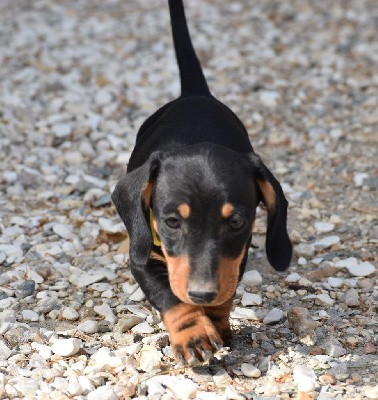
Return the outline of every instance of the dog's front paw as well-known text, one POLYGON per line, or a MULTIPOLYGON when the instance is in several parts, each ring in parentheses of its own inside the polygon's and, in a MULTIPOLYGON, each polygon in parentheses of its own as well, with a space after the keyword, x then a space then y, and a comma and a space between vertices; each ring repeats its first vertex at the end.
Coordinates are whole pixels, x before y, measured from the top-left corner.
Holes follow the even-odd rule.
POLYGON ((208 361, 212 354, 223 346, 223 342, 217 330, 209 318, 205 314, 202 308, 203 307, 180 303, 163 314, 163 319, 170 336, 170 341, 175 355, 180 363, 185 364, 194 365, 203 362, 208 361))

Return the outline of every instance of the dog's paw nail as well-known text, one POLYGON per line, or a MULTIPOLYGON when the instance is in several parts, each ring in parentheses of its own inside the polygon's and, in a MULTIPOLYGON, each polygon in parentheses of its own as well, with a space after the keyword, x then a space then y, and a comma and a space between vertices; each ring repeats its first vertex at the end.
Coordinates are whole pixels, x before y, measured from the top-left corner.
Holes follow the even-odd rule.
POLYGON ((202 350, 201 352, 201 356, 204 362, 205 362, 209 361, 213 354, 213 352, 209 350, 202 350))
POLYGON ((219 351, 223 346, 223 343, 221 342, 219 342, 213 339, 210 340, 212 346, 217 350, 215 351, 219 351))

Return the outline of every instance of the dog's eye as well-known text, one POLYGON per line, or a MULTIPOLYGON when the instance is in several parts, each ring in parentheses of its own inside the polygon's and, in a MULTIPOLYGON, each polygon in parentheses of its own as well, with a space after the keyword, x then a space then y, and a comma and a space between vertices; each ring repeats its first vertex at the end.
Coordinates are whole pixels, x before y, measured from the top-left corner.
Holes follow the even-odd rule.
POLYGON ((229 227, 234 230, 238 230, 242 228, 244 226, 244 222, 243 218, 242 218, 238 215, 233 215, 229 220, 229 227))
POLYGON ((178 229, 180 227, 180 223, 179 219, 178 219, 174 217, 170 217, 165 220, 165 223, 169 228, 174 229, 178 229))

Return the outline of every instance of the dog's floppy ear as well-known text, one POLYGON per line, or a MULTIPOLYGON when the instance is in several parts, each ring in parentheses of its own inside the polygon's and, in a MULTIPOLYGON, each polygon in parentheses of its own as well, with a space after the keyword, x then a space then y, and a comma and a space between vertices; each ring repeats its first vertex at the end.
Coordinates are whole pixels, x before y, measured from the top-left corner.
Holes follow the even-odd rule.
POLYGON ((148 261, 152 245, 152 235, 149 222, 149 211, 151 198, 154 184, 158 174, 160 163, 158 153, 153 153, 145 164, 134 170, 126 174, 117 184, 112 194, 112 198, 117 210, 127 229, 130 237, 130 258, 136 265, 145 265, 148 261))
POLYGON ((287 269, 290 263, 292 254, 292 245, 289 238, 286 225, 287 221, 287 211, 288 203, 285 197, 280 184, 267 167, 263 163, 258 155, 251 153, 248 157, 252 163, 258 189, 261 194, 262 200, 266 207, 268 212, 266 241, 266 249, 267 257, 271 265, 278 271, 283 271, 287 269))

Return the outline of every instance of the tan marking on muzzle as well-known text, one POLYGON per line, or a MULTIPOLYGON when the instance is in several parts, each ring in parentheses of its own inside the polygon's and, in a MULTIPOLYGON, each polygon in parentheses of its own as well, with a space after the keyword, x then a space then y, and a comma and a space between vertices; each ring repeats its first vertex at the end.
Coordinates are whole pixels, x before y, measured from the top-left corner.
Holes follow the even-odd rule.
POLYGON ((221 257, 219 261, 218 268, 218 274, 219 292, 217 296, 209 305, 214 306, 220 305, 225 303, 232 298, 235 292, 239 279, 240 269, 240 265, 244 257, 246 249, 245 245, 239 256, 235 258, 231 258, 221 257))
POLYGON ((230 217, 232 214, 234 210, 234 206, 233 205, 229 203, 225 203, 222 207, 221 212, 222 217, 226 219, 230 217))
POLYGON ((172 290, 175 295, 182 301, 189 304, 194 304, 189 298, 187 292, 190 273, 190 269, 189 260, 188 256, 184 255, 173 257, 168 255, 163 245, 162 246, 162 251, 166 260, 168 272, 169 282, 172 290))
POLYGON ((189 217, 190 213, 190 206, 186 203, 181 203, 177 208, 179 213, 183 219, 187 219, 189 217))

